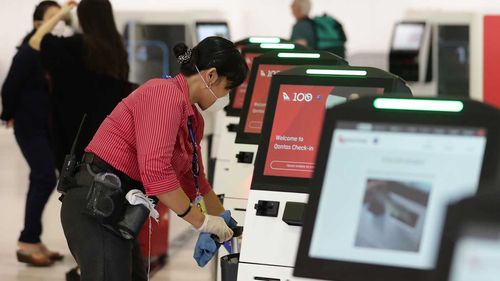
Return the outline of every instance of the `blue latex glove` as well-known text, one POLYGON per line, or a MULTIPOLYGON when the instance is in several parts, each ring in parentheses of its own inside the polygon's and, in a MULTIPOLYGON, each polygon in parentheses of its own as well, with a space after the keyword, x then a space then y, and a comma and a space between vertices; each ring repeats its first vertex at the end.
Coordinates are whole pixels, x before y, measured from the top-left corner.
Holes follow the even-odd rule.
MULTIPOLYGON (((193 256, 197 263, 200 267, 204 267, 213 257, 217 252, 221 244, 216 241, 212 238, 210 233, 200 233, 199 237, 195 246, 194 254, 193 256)), ((231 217, 230 211, 226 210, 220 216, 224 219, 226 223, 229 227, 233 227, 237 226, 237 222, 231 217)))

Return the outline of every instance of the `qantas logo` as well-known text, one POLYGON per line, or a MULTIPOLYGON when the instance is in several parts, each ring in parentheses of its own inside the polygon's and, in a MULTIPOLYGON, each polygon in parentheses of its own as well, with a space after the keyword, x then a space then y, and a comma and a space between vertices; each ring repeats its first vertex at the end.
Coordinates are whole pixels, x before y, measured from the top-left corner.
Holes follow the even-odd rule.
MULTIPOLYGON (((289 94, 287 92, 283 92, 282 94, 283 98, 284 101, 289 102, 304 102, 308 103, 312 101, 313 99, 313 94, 309 93, 296 93, 296 92, 289 94)), ((322 99, 320 98, 317 100, 319 101, 322 99)))

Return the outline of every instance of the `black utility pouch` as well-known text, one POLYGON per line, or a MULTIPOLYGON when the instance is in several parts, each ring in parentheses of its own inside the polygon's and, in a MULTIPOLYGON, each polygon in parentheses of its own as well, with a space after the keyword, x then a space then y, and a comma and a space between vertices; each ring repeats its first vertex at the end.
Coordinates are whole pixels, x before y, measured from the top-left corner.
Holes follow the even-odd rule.
POLYGON ((86 214, 97 219, 102 223, 109 224, 114 224, 120 219, 123 214, 124 202, 124 196, 121 187, 121 182, 117 175, 110 173, 100 173, 95 175, 92 185, 89 190, 87 195, 86 214))
POLYGON ((126 204, 126 208, 122 220, 117 223, 116 228, 120 234, 124 239, 131 240, 136 238, 149 215, 150 211, 146 206, 142 205, 134 205, 126 204))

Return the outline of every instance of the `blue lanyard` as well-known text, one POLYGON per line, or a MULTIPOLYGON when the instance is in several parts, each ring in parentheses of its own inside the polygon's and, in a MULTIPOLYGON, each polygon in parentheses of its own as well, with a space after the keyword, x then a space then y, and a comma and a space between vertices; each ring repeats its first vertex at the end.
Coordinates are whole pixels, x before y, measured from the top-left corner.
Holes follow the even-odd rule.
POLYGON ((196 140, 195 135, 192 124, 192 117, 189 117, 188 120, 187 124, 191 142, 193 150, 192 165, 192 173, 195 185, 196 191, 196 195, 197 197, 201 195, 200 192, 199 184, 198 180, 200 171, 199 167, 198 156, 196 146, 196 140))

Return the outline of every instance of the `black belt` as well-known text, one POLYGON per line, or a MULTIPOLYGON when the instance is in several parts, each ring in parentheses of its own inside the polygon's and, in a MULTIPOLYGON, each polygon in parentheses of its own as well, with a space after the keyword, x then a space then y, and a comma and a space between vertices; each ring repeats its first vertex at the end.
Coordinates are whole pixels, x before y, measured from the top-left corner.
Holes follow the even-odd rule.
POLYGON ((101 159, 96 155, 92 153, 84 153, 81 164, 78 171, 76 175, 76 181, 79 186, 91 186, 93 181, 94 177, 91 172, 95 174, 100 173, 112 173, 119 177, 121 182, 122 188, 125 194, 132 189, 138 189, 144 191, 143 185, 139 182, 131 178, 124 173, 118 170, 101 159), (87 170, 90 168, 91 171, 87 170))

